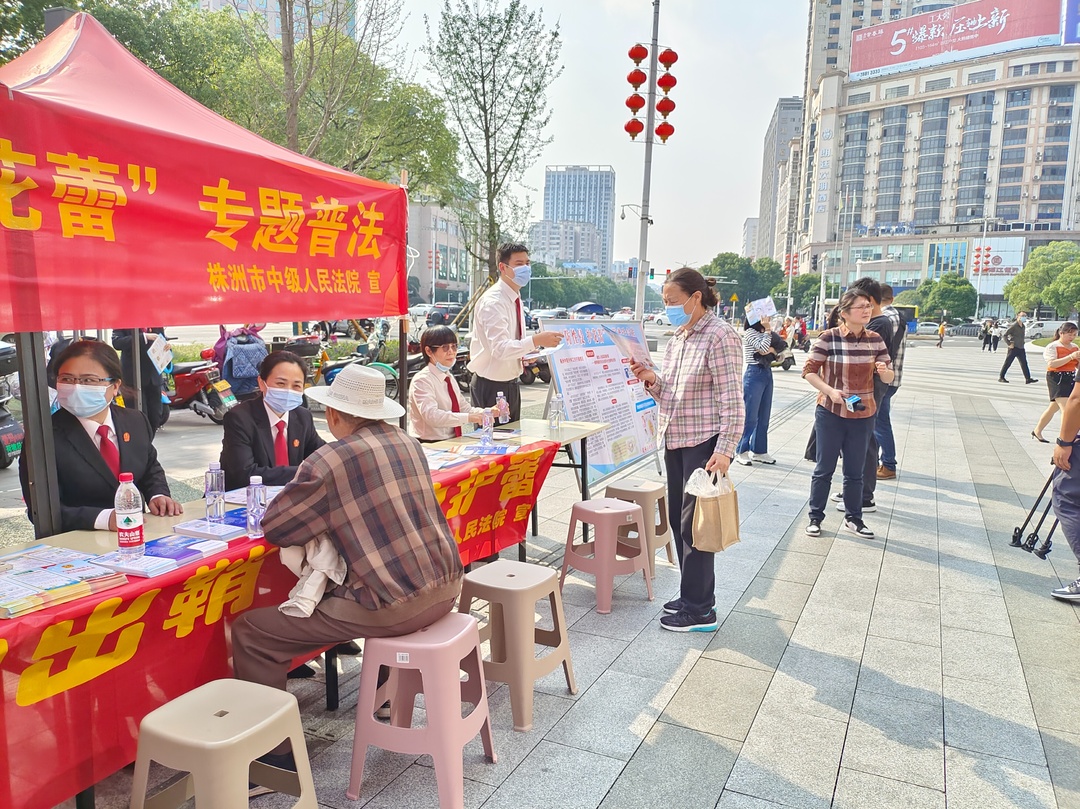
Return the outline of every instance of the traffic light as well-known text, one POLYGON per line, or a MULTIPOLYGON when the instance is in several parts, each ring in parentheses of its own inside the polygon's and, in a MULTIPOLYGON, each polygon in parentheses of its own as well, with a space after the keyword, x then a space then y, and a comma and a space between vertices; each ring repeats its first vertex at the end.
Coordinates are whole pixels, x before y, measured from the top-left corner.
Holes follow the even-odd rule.
POLYGON ((818 273, 818 265, 819 257, 816 253, 811 256, 811 273, 818 273))
POLYGON ((655 272, 653 268, 651 267, 650 266, 649 273, 649 280, 653 280, 655 276, 655 272))
POLYGON ((672 271, 669 267, 666 271, 665 270, 667 276, 670 276, 672 271))
POLYGON ((628 280, 632 280, 634 276, 634 269, 635 268, 632 267, 628 268, 628 280))

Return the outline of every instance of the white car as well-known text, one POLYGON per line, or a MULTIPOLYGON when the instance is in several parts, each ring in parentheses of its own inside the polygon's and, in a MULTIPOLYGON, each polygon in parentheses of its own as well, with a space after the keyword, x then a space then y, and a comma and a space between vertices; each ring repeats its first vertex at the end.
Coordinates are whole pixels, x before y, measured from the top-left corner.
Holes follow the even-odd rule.
POLYGON ((655 325, 662 326, 667 326, 671 325, 670 321, 665 313, 658 313, 652 321, 655 325))
POLYGON ((633 310, 625 308, 613 314, 612 314, 610 319, 613 321, 631 321, 635 320, 635 315, 633 310))
POLYGON ((409 315, 415 318, 425 319, 430 311, 434 308, 433 304, 422 303, 411 306, 408 310, 409 315))
POLYGON ((938 333, 939 324, 931 321, 924 321, 919 323, 916 330, 916 334, 921 335, 931 335, 936 336, 938 333))

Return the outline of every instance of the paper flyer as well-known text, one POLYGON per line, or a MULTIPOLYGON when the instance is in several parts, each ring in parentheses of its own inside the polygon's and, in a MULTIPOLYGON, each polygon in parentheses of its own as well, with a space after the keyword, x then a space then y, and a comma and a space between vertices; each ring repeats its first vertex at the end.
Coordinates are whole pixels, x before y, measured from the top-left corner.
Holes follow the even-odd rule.
POLYGON ((165 369, 173 360, 173 353, 163 335, 157 335, 156 339, 147 347, 147 353, 152 362, 159 373, 163 373, 165 369))
POLYGON ((657 370, 652 360, 646 343, 640 342, 636 334, 618 331, 614 328, 604 325, 602 327, 607 333, 609 338, 615 345, 623 356, 646 367, 651 370, 657 370))
POLYGON ((747 321, 752 325, 760 322, 765 317, 773 317, 778 313, 774 302, 771 296, 753 301, 746 305, 745 310, 747 321))

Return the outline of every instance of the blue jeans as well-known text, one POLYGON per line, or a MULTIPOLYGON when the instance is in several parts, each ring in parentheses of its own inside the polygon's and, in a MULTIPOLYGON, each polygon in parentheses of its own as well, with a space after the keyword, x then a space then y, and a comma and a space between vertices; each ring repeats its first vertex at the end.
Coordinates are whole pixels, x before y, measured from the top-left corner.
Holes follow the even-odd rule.
POLYGON ((815 414, 816 450, 816 464, 812 477, 808 518, 820 521, 824 518, 833 476, 839 456, 843 455, 843 498, 846 516, 850 518, 861 519, 863 499, 863 474, 869 437, 873 426, 873 418, 843 418, 818 405, 815 414))
POLYGON ((768 453, 768 433, 773 395, 774 384, 771 367, 763 367, 756 364, 747 367, 744 373, 744 389, 743 394, 745 410, 744 430, 737 449, 738 454, 751 451, 757 454, 768 453))
POLYGON ((880 458, 882 466, 894 472, 897 466, 895 440, 891 424, 891 398, 899 388, 890 386, 882 401, 878 406, 874 435, 880 448, 880 458))

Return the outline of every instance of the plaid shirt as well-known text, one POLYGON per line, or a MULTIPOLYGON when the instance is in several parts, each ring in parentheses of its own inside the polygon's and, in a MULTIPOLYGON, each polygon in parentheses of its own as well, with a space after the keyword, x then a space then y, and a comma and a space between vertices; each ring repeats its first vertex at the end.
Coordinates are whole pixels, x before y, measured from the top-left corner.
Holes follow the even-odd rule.
POLYGON ((744 417, 741 374, 742 366, 742 341, 730 325, 707 312, 692 329, 681 328, 667 344, 662 367, 649 391, 659 401, 659 421, 660 441, 668 450, 696 446, 719 433, 714 452, 733 457, 742 432, 744 417))
POLYGON ((461 579, 463 568, 456 543, 434 493, 430 471, 420 444, 399 428, 383 422, 370 422, 352 435, 321 447, 301 464, 294 480, 269 505, 263 523, 267 542, 283 547, 302 545, 325 534, 349 567, 345 581, 326 594, 353 600, 368 610, 377 610, 417 598, 461 579))
POLYGON ((875 362, 891 363, 888 350, 883 339, 875 332, 865 329, 857 336, 844 325, 824 331, 814 343, 804 364, 803 376, 813 373, 819 374, 826 384, 842 392, 846 397, 854 394, 860 396, 866 409, 859 411, 849 412, 845 405, 835 403, 823 393, 819 393, 817 403, 842 418, 869 418, 877 412, 874 397, 875 362))

